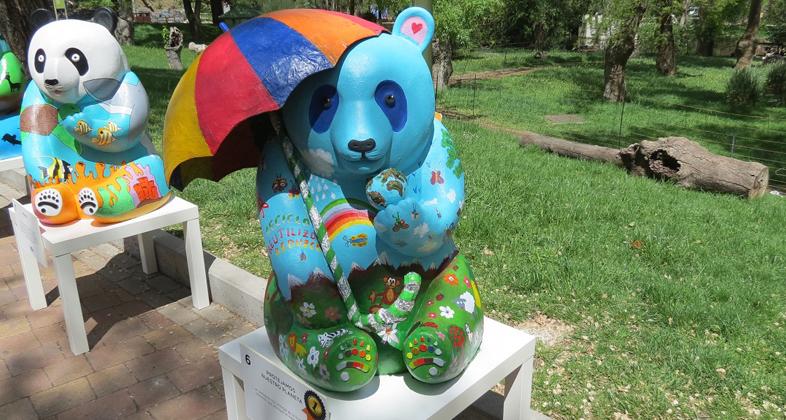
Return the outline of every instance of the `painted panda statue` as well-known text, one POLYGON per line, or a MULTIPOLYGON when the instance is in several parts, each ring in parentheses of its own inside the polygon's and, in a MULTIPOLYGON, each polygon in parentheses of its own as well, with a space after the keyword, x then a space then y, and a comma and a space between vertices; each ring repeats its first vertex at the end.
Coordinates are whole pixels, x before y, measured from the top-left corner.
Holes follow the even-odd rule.
POLYGON ((22 65, 4 39, 0 35, 0 160, 21 156, 22 151, 19 129, 19 115, 20 103, 26 79, 22 65))
POLYGON ((63 224, 82 218, 91 218, 102 223, 111 223, 129 219, 153 210, 164 204, 169 195, 169 189, 163 174, 163 162, 154 149, 146 131, 148 112, 148 96, 137 75, 130 70, 124 53, 112 34, 116 21, 115 15, 107 9, 98 9, 91 21, 73 20, 53 21, 51 13, 45 10, 36 11, 31 20, 39 27, 34 33, 28 51, 28 68, 33 81, 26 90, 23 98, 20 122, 24 164, 31 184, 33 210, 41 221, 48 224, 63 224))

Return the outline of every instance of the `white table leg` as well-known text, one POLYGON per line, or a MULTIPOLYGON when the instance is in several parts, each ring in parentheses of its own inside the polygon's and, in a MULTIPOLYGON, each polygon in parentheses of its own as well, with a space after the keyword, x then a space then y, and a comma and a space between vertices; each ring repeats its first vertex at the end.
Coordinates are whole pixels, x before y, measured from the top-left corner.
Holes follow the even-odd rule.
POLYGON ((228 420, 244 420, 248 419, 245 408, 244 391, 242 381, 229 370, 225 368, 222 368, 222 372, 224 389, 228 420))
POLYGON ((139 247, 140 257, 142 264, 142 269, 145 274, 150 274, 158 272, 158 267, 155 253, 154 240, 153 235, 149 232, 145 232, 137 235, 139 247))
POLYGON ((201 238, 199 219, 193 219, 183 223, 188 270, 193 304, 196 309, 204 308, 210 304, 204 260, 201 238))
POLYGON ((54 267, 58 282, 58 287, 61 299, 63 300, 63 308, 67 334, 71 351, 76 355, 87 352, 89 348, 85 328, 83 315, 73 268, 73 262, 70 254, 66 254, 54 257, 54 267))
POLYGON ((46 300, 37 260, 33 252, 29 252, 28 248, 23 239, 24 235, 17 233, 17 225, 15 221, 15 212, 10 210, 9 214, 15 234, 16 242, 26 286, 29 302, 33 310, 38 310, 47 307, 46 300))
POLYGON ((505 395, 503 413, 503 420, 526 419, 532 418, 533 413, 530 408, 533 370, 533 359, 531 358, 520 367, 507 376, 505 382, 505 395))

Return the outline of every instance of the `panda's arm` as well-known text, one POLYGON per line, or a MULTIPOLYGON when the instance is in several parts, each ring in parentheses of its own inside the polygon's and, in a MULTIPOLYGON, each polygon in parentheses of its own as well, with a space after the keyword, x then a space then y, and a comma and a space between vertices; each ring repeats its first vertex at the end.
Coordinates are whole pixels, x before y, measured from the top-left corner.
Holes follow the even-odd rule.
POLYGON ((435 120, 434 135, 431 147, 423 164, 407 178, 407 183, 403 198, 400 202, 389 206, 377 214, 374 223, 383 240, 405 254, 414 256, 428 255, 441 249, 449 239, 459 220, 460 212, 464 202, 464 176, 463 169, 451 137, 441 122, 435 120))
POLYGON ((282 295, 287 300, 291 299, 290 289, 308 281, 310 276, 320 273, 332 281, 332 276, 325 259, 319 247, 317 238, 295 180, 287 164, 279 141, 273 140, 267 142, 263 152, 263 159, 258 168, 256 184, 259 219, 267 252, 282 295))
POLYGON ((146 92, 139 79, 134 73, 128 71, 112 96, 102 101, 82 107, 81 111, 63 120, 63 125, 79 142, 96 149, 114 152, 127 150, 137 145, 146 127, 149 103, 146 92))

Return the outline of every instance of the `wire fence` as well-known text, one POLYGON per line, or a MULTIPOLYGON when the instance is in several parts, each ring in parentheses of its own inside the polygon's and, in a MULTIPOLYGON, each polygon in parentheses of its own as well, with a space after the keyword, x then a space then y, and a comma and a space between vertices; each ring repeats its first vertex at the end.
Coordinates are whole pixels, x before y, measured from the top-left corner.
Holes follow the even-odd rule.
MULTIPOLYGON (((618 104, 618 119, 612 123, 600 123, 585 115, 586 123, 578 124, 562 124, 549 127, 549 132, 542 133, 568 140, 620 149, 641 141, 673 136, 686 137, 697 142, 714 153, 742 160, 758 162, 769 167, 770 188, 786 193, 786 125, 778 124, 772 115, 752 115, 723 111, 699 106, 670 103, 639 97, 631 101, 618 104), (660 110, 676 111, 681 118, 670 120, 658 121, 656 125, 649 123, 653 119, 641 117, 647 113, 660 112, 660 110)), ((490 89, 482 84, 494 76, 488 71, 468 72, 459 73, 459 81, 446 89, 438 89, 436 93, 438 108, 453 118, 494 122, 494 116, 478 102, 478 89, 490 89)), ((564 60, 564 65, 583 64, 588 62, 564 60)), ((663 116, 674 116, 673 112, 663 116)), ((520 112, 527 112, 523 106, 520 112)))

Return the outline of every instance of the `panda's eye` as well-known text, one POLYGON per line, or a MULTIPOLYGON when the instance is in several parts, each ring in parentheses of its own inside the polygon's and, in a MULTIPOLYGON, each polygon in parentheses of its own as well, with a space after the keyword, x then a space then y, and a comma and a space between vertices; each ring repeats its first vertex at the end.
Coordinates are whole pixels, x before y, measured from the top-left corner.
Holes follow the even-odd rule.
POLYGON ((37 49, 34 60, 34 67, 37 73, 43 73, 45 65, 46 60, 46 56, 45 52, 41 49, 37 49))
POLYGON ((388 119, 394 132, 398 132, 402 130, 406 124, 407 118, 407 99, 404 91, 399 84, 391 80, 387 80, 379 83, 375 92, 375 99, 379 107, 388 119))
POLYGON ((80 76, 84 76, 88 70, 88 63, 83 53, 79 49, 73 48, 69 48, 65 53, 66 58, 72 63, 77 70, 80 76))
POLYGON ((323 85, 314 90, 309 108, 309 121, 313 130, 318 133, 323 133, 328 130, 339 106, 339 96, 335 87, 331 85, 323 85))

